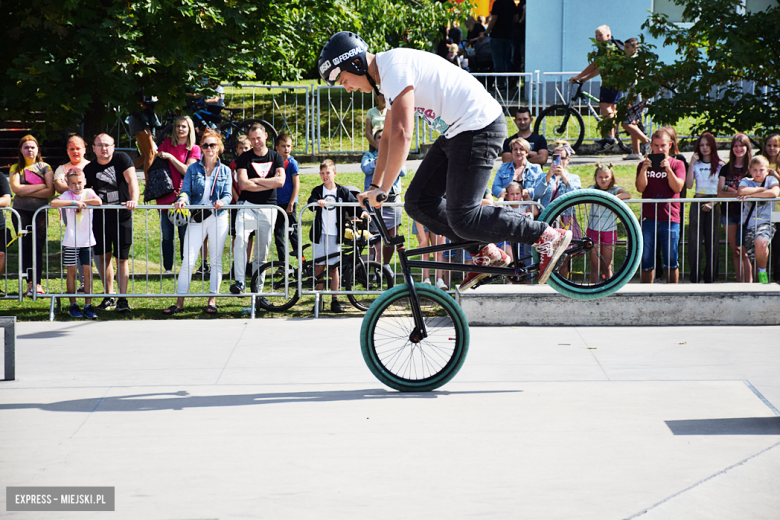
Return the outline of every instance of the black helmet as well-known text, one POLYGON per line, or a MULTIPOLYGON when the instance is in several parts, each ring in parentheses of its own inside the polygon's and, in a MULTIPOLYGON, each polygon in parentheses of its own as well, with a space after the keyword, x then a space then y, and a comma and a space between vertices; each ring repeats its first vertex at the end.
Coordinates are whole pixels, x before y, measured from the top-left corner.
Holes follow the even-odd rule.
POLYGON ((342 70, 359 76, 366 75, 368 70, 367 55, 368 46, 365 41, 356 34, 351 32, 343 31, 337 33, 331 37, 322 49, 317 65, 321 77, 328 85, 333 86, 342 70))

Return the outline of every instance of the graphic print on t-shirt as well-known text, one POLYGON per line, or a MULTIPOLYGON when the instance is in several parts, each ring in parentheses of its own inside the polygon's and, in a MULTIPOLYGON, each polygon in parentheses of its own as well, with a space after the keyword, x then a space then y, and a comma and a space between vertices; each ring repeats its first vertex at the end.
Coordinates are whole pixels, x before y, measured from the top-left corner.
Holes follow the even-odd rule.
POLYGON ((273 164, 272 162, 265 162, 263 163, 254 162, 250 163, 259 179, 265 179, 268 175, 270 171, 273 164))
POLYGON ((117 183, 116 174, 114 166, 111 166, 97 173, 96 178, 110 186, 104 186, 98 189, 98 193, 103 202, 109 204, 118 203, 119 199, 119 193, 117 189, 117 183))

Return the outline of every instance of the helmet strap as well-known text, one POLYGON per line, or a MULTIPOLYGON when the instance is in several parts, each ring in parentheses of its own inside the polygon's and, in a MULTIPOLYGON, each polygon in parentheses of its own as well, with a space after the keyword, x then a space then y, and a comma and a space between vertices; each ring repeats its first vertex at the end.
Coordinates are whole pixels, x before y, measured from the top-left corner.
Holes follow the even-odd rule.
POLYGON ((369 83, 374 90, 377 96, 378 96, 382 95, 377 86, 374 80, 371 76, 367 70, 366 76, 369 83))

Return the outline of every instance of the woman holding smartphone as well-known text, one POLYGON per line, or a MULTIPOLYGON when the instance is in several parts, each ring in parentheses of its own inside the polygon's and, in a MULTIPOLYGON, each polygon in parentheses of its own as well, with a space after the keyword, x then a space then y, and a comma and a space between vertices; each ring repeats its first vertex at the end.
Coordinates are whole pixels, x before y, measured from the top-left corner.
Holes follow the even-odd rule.
POLYGON ((528 192, 529 199, 538 200, 543 194, 545 189, 544 182, 544 174, 539 165, 529 162, 528 157, 530 150, 530 144, 523 137, 517 137, 510 142, 510 148, 512 155, 512 161, 503 163, 497 172, 492 185, 492 193, 494 197, 500 197, 508 185, 512 182, 516 182, 522 186, 523 190, 528 192))

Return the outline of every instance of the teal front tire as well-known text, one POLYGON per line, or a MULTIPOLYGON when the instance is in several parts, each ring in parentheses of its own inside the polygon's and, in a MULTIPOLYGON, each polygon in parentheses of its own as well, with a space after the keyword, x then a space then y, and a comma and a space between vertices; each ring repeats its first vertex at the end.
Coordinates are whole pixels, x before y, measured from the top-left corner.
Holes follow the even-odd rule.
MULTIPOLYGON (((547 283, 560 293, 576 299, 589 300, 603 297, 614 293, 630 281, 639 266, 642 255, 642 232, 636 217, 628 206, 618 198, 602 190, 587 189, 573 191, 562 196, 549 205, 539 218, 553 227, 569 229, 574 235, 569 252, 581 246, 589 236, 595 243, 591 249, 570 254, 559 270, 550 277, 547 283)), ((535 263, 539 261, 538 253, 534 250, 535 263)))
POLYGON ((405 283, 390 289, 373 302, 365 315, 360 333, 362 354, 369 369, 383 384, 403 392, 425 392, 435 390, 448 382, 458 373, 467 356, 469 344, 469 326, 461 309, 452 297, 440 290, 425 284, 415 284, 416 290, 428 336, 417 344, 409 338, 415 326, 411 306, 411 291, 405 283))

